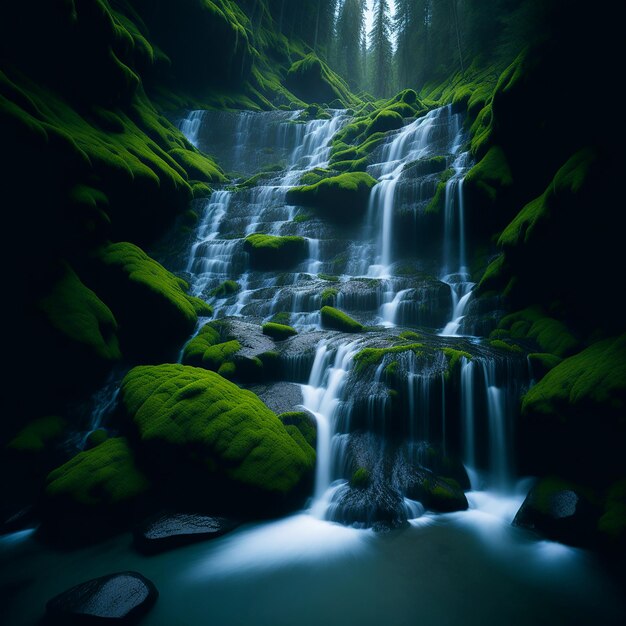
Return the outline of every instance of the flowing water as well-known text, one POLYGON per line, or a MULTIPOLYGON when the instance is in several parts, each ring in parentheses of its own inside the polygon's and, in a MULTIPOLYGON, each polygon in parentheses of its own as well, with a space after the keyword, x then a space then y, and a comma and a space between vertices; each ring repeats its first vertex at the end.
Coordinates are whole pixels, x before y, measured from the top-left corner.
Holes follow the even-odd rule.
MULTIPOLYGON (((246 183, 217 190, 193 206, 200 216, 196 230, 164 264, 188 278, 193 293, 215 306, 215 316, 249 336, 279 313, 300 333, 279 347, 283 380, 297 390, 298 404, 315 416, 318 435, 315 487, 307 510, 278 521, 246 525, 222 538, 148 558, 133 552, 128 535, 76 552, 61 553, 39 546, 28 531, 0 538, 1 571, 0 588, 13 598, 2 606, 3 624, 35 624, 47 598, 84 579, 126 569, 138 570, 155 582, 162 596, 143 622, 148 626, 215 624, 219 625, 418 624, 619 624, 624 610, 619 594, 589 553, 535 538, 510 524, 529 487, 515 473, 515 424, 520 395, 531 384, 525 357, 499 352, 478 337, 480 329, 467 314, 474 284, 468 268, 472 255, 462 183, 472 161, 464 148, 463 115, 450 106, 439 108, 395 131, 372 155, 368 173, 377 178, 363 222, 349 227, 318 219, 314 212, 286 204, 286 193, 308 169, 327 167, 332 136, 350 119, 343 111, 330 111, 330 119, 299 123, 298 112, 191 112, 179 125, 194 145, 215 156, 223 167, 246 183), (471 481, 468 511, 436 515, 408 496, 403 478, 412 466, 426 464, 433 450, 463 459, 471 481), (306 237, 307 257, 278 272, 252 269, 244 245, 244 237, 256 233, 306 237), (354 335, 325 331, 320 326, 322 297, 373 329, 354 335), (359 360, 361 349, 396 346, 401 332, 412 349, 386 354, 364 366, 359 360), (356 467, 367 468, 371 487, 358 491, 349 483, 356 467), (217 298, 212 291, 225 280, 237 280, 239 291, 217 298), (442 206, 431 203, 444 173, 446 177, 442 206), (448 358, 458 355, 458 367, 448 370, 448 358)), ((100 427, 115 403, 115 387, 95 398, 89 430, 100 427)))

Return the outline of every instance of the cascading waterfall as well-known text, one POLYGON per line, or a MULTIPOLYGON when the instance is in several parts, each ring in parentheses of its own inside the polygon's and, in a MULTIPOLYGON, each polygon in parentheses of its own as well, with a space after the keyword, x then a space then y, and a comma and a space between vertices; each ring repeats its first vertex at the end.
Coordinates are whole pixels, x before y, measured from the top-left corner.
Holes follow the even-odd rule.
MULTIPOLYGON (((247 176, 262 171, 257 182, 240 190, 217 189, 205 203, 187 267, 195 295, 210 298, 210 290, 226 279, 238 280, 239 292, 224 300, 213 301, 217 317, 248 316, 269 320, 276 314, 289 314, 291 324, 301 333, 318 330, 323 291, 339 307, 370 323, 391 329, 398 324, 443 328, 440 336, 458 337, 471 288, 468 270, 463 180, 470 166, 469 154, 461 151, 464 142, 463 115, 448 106, 433 110, 394 133, 374 151, 368 171, 380 181, 371 191, 365 222, 359 235, 344 241, 340 232, 328 234, 329 225, 315 218, 303 217, 298 208, 286 205, 286 193, 308 169, 327 166, 332 135, 349 119, 342 111, 333 111, 330 119, 297 123, 298 112, 222 114, 205 113, 199 128, 191 123, 199 117, 192 113, 188 122, 199 145, 247 176), (307 240, 308 258, 282 274, 250 269, 243 248, 243 237, 255 233, 302 236, 307 240), (410 215, 418 230, 426 218, 423 209, 433 195, 445 165, 453 171, 446 184, 439 249, 404 251, 396 247, 404 232, 398 226, 399 215, 410 215), (397 271, 398 264, 409 254, 417 255, 417 267, 438 277, 420 282, 397 271), (219 142, 225 127, 231 129, 234 142, 219 142), (269 165, 276 157, 282 162, 279 172, 269 165), (424 163, 431 165, 416 177, 415 171, 424 163), (218 115, 222 124, 211 124, 211 115, 218 115)), ((486 353, 477 358, 460 357, 458 383, 448 381, 447 362, 442 350, 429 362, 412 350, 393 358, 402 376, 399 401, 391 401, 386 388, 392 360, 384 359, 368 380, 360 381, 353 361, 364 340, 328 340, 323 334, 312 354, 296 353, 290 358, 287 377, 301 383, 304 408, 315 416, 318 432, 317 463, 312 513, 324 519, 346 493, 354 446, 371 446, 382 454, 389 429, 403 433, 407 452, 397 452, 413 464, 427 463, 431 442, 444 452, 457 448, 467 466, 487 472, 489 486, 505 490, 511 480, 509 409, 498 362, 486 353), (373 437, 369 443, 356 445, 354 435, 362 429, 373 437), (455 424, 461 434, 455 439, 455 424)), ((410 498, 403 497, 405 516, 417 516, 424 508, 410 498)))

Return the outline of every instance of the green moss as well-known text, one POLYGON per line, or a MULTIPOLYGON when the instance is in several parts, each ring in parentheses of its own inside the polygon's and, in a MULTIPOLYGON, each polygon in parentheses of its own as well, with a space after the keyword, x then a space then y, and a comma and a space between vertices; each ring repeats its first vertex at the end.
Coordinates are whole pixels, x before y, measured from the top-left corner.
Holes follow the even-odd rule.
POLYGON ((332 306, 336 301, 338 294, 338 290, 334 288, 325 288, 321 294, 321 298, 322 306, 332 306))
POLYGON ((7 448, 20 452, 36 453, 41 452, 47 448, 50 443, 58 439, 64 432, 67 426, 66 422, 63 418, 56 416, 47 416, 35 420, 22 429, 7 445, 7 448))
POLYGON ((549 317, 538 307, 531 307, 504 317, 499 324, 499 329, 508 330, 513 339, 534 339, 543 351, 561 357, 571 354, 580 345, 578 340, 573 336, 562 322, 549 317))
POLYGON ((465 179, 466 183, 476 188, 485 198, 491 202, 495 202, 499 193, 503 190, 510 188, 513 183, 513 179, 510 167, 505 153, 501 147, 493 145, 488 151, 478 164, 474 166, 467 175, 465 179))
MULTIPOLYGON (((232 358, 241 348, 241 344, 235 340, 224 341, 219 331, 214 325, 210 323, 202 327, 196 336, 191 339, 186 345, 183 352, 182 363, 201 367, 215 371, 219 371, 222 366, 232 362, 232 358)), ((234 373, 230 370, 229 374, 234 373)))
POLYGON ((321 322, 323 327, 340 331, 353 333, 358 332, 362 332, 364 329, 363 325, 353 319, 345 313, 335 308, 328 306, 323 306, 321 310, 321 322))
POLYGON ((314 418, 308 413, 304 411, 294 411, 280 414, 278 417, 285 427, 295 427, 300 432, 307 444, 314 449, 316 448, 317 432, 316 424, 314 418))
POLYGON ((447 181, 453 176, 454 172, 452 169, 447 169, 442 174, 439 180, 434 196, 425 208, 425 213, 440 213, 444 207, 447 185, 447 181))
POLYGON ((609 489, 606 498, 604 512, 598 522, 598 529, 600 533, 607 537, 612 541, 619 541, 623 542, 626 535, 626 479, 622 479, 613 484, 609 489))
POLYGON ((103 443, 109 439, 109 433, 104 428, 100 428, 93 431, 88 435, 87 440, 87 448, 93 448, 103 443))
POLYGON ((270 322, 263 325, 262 330, 263 334, 267 335, 271 337, 276 340, 284 340, 288 338, 297 334, 296 330, 290 326, 270 322))
POLYGON ((345 104, 349 105, 356 102, 345 82, 314 54, 311 53, 292 64, 285 79, 285 83, 288 89, 305 102, 330 102, 334 100, 338 100, 345 104))
POLYGON ((489 341, 489 345, 494 348, 510 352, 519 353, 523 352, 522 348, 518 345, 509 343, 500 339, 493 339, 489 341))
POLYGON ((253 393, 241 389, 213 372, 180 365, 162 365, 133 368, 122 381, 121 394, 122 405, 138 430, 142 445, 148 454, 153 453, 152 461, 168 472, 168 458, 179 457, 186 450, 193 450, 193 456, 186 459, 193 463, 199 481, 220 472, 238 483, 267 492, 284 494, 292 491, 314 467, 314 455, 307 454, 287 432, 279 419, 253 393))
POLYGON ((251 262, 253 266, 261 269, 275 269, 288 268, 299 262, 305 258, 308 252, 308 246, 307 241, 303 237, 291 236, 284 237, 261 234, 253 234, 245 238, 245 249, 249 253, 251 262))
POLYGON ((339 282, 339 277, 334 275, 323 274, 319 274, 317 275, 319 279, 331 282, 339 282))
POLYGON ((213 289, 210 293, 211 296, 218 298, 226 298, 233 294, 238 292, 242 288, 236 281, 230 280, 226 280, 220 284, 217 288, 213 289))
POLYGON ((445 171, 446 170, 447 160, 445 156, 436 156, 431 158, 419 159, 406 164, 403 168, 403 172, 415 177, 420 177, 445 171))
POLYGON ((170 338, 180 340, 193 331, 199 315, 210 315, 213 309, 198 298, 187 295, 188 283, 172 274, 138 247, 128 242, 113 243, 100 249, 97 256, 106 273, 106 282, 103 286, 106 290, 107 297, 116 311, 126 311, 138 317, 133 322, 133 332, 141 334, 142 326, 146 328, 145 312, 153 308, 152 314, 158 310, 159 320, 162 334, 161 339, 170 338))
POLYGON ((399 337, 406 340, 415 341, 421 339, 421 335, 420 334, 413 331, 402 331, 404 332, 400 333, 399 337))
POLYGON ((216 183, 223 183, 227 181, 227 178, 219 167, 214 161, 198 152, 180 148, 169 151, 170 156, 187 172, 190 179, 196 180, 201 182, 216 183))
POLYGON ((423 350, 425 345, 418 343, 414 343, 397 346, 393 346, 386 348, 364 348, 355 355, 354 362, 358 373, 369 367, 377 367, 382 363, 384 358, 388 355, 412 351, 419 355, 423 350))
POLYGON ((554 211, 567 209, 569 201, 579 192, 587 177, 590 169, 596 161, 595 151, 588 149, 578 152, 560 168, 551 183, 543 194, 526 205, 502 233, 498 242, 504 249, 532 242, 535 231, 541 230, 541 225, 552 218, 554 211))
POLYGON ((404 123, 402 115, 394 110, 384 109, 376 114, 366 129, 366 136, 370 136, 375 133, 380 132, 384 133, 392 130, 396 130, 402 127, 404 123))
POLYGON ((352 172, 324 179, 313 185, 291 188, 287 194, 287 203, 306 206, 317 209, 329 218, 341 221, 347 221, 363 214, 366 210, 371 188, 378 182, 368 174, 361 172, 352 172))
POLYGON ((364 489, 368 487, 371 482, 371 474, 366 468, 360 467, 353 474, 350 480, 350 486, 354 488, 360 489, 364 489))
POLYGON ((552 370, 523 397, 522 407, 523 413, 546 414, 557 414, 568 407, 577 408, 604 406, 613 411, 622 411, 626 400, 626 334, 620 337, 597 342, 579 353, 564 360, 552 370))
POLYGON ((80 453, 63 465, 48 474, 45 494, 47 499, 51 501, 61 500, 88 507, 105 507, 125 504, 129 504, 142 494, 146 492, 149 486, 148 480, 136 467, 127 440, 123 438, 113 438, 90 450, 80 453))
POLYGON ((270 322, 289 326, 291 321, 291 313, 287 312, 281 312, 274 314, 270 320, 270 322))
POLYGON ((455 369, 459 363, 462 357, 468 360, 472 360, 472 355, 465 351, 455 349, 447 347, 443 347, 442 351, 448 359, 448 373, 455 369))
POLYGON ((63 276, 53 286, 51 292, 39 301, 38 306, 44 313, 51 325, 70 340, 85 348, 94 356, 108 362, 119 360, 121 356, 117 334, 117 321, 111 311, 92 290, 86 287, 69 265, 63 265, 63 276))
POLYGON ((532 369, 533 377, 540 379, 548 372, 562 362, 562 358, 548 353, 532 353, 527 356, 532 369))

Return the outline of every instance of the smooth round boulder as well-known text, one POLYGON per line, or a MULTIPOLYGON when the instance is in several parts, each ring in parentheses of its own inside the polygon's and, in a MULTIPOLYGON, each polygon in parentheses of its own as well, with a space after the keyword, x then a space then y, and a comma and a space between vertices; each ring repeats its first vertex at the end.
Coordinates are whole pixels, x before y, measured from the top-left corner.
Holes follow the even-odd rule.
POLYGON ((568 544, 584 546, 593 543, 599 516, 599 512, 587 496, 585 489, 573 484, 554 477, 540 479, 530 491, 511 524, 534 531, 547 538, 568 544))
POLYGON ((102 624, 109 623, 132 624, 147 612, 154 604, 158 597, 158 591, 153 583, 137 572, 128 571, 109 575, 87 581, 75 586, 51 599, 46 606, 46 615, 52 624, 102 624))
POLYGON ((143 526, 136 530, 134 535, 135 547, 140 551, 146 554, 153 554, 201 541, 217 538, 233 530, 238 526, 240 522, 226 518, 192 513, 163 513, 146 522, 143 526))

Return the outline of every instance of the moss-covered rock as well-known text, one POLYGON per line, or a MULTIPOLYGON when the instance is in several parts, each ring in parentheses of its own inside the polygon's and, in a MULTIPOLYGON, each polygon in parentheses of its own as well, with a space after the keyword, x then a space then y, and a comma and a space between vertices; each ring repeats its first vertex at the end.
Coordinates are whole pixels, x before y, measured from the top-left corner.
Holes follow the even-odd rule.
POLYGON ((529 493, 513 521, 513 525, 533 530, 551 539, 574 545, 590 545, 594 543, 596 528, 600 512, 589 496, 588 490, 580 486, 556 477, 548 477, 539 480, 529 493))
POLYGON ((287 431, 279 419, 253 393, 241 389, 213 372, 181 365, 162 365, 133 368, 122 381, 121 400, 125 413, 132 421, 139 435, 141 448, 148 459, 152 470, 160 475, 194 476, 194 485, 178 485, 184 491, 188 486, 197 502, 206 503, 210 492, 244 492, 270 498, 274 504, 301 488, 313 470, 316 455, 312 448, 303 448, 287 431))
POLYGON ((85 286, 69 265, 64 265, 62 274, 58 281, 53 285, 52 290, 39 301, 38 306, 54 329, 79 348, 85 351, 93 358, 109 363, 120 359, 121 355, 117 333, 118 327, 116 319, 111 311, 92 290, 85 286))
POLYGON ((351 104, 354 100, 345 82, 312 52, 293 64, 289 69, 285 81, 286 86, 299 98, 305 102, 328 103, 334 100, 339 100, 345 104, 351 104))
POLYGON ((621 479, 612 484, 607 491, 603 512, 599 520, 597 526, 601 541, 610 549, 615 550, 620 550, 622 555, 626 547, 626 479, 621 479))
POLYGON ((265 324, 264 324, 262 328, 263 334, 267 335, 278 341, 286 339, 297 334, 297 332, 292 326, 284 325, 270 322, 265 324))
POLYGON ((291 411, 278 415, 278 417, 292 437, 296 439, 294 435, 294 428, 298 431, 310 448, 316 449, 317 437, 317 424, 315 418, 309 413, 305 411, 291 411))
POLYGON ((552 369, 522 398, 521 440, 523 445, 522 457, 526 462, 525 471, 540 473, 557 472, 574 480, 608 481, 626 474, 626 460, 623 453, 623 443, 626 431, 623 415, 626 404, 626 336, 600 341, 577 354, 564 359, 552 369), (590 450, 602 451, 593 455, 593 462, 582 464, 581 459, 586 458, 590 450))
POLYGON ((439 512, 450 512, 468 509, 468 501, 458 483, 453 479, 440 477, 425 469, 415 469, 408 480, 406 487, 406 495, 410 498, 419 501, 428 509, 439 512))
POLYGON ((252 266, 258 269, 285 269, 291 267, 306 258, 308 251, 308 245, 306 239, 296 236, 287 236, 283 237, 263 234, 252 234, 245 238, 245 249, 249 253, 252 266))
POLYGON ((168 354, 193 331, 199 315, 211 315, 212 309, 201 300, 187 294, 188 284, 169 272, 137 246, 127 242, 108 244, 97 253, 99 291, 119 317, 123 326, 122 343, 133 353, 139 353, 148 358, 157 358, 168 354))
POLYGON ((217 287, 210 292, 210 295, 217 298, 226 298, 238 292, 242 287, 236 281, 230 280, 226 280, 217 287))
POLYGON ((326 217, 339 221, 350 221, 364 213, 366 209, 371 189, 377 182, 374 178, 363 172, 352 172, 324 179, 315 184, 306 186, 291 188, 287 194, 287 202, 298 205, 308 206, 317 209, 326 217))
POLYGON ((581 345, 562 322, 550 317, 539 307, 534 306, 506 316, 500 321, 498 329, 508 331, 512 339, 533 339, 543 351, 550 353, 558 357, 564 357, 575 351, 581 345))
POLYGON ((145 475, 136 467, 133 454, 125 438, 112 438, 92 449, 78 454, 68 462, 54 470, 48 476, 45 490, 44 511, 45 530, 57 537, 71 542, 113 532, 133 519, 134 508, 149 489, 149 482, 145 475))
POLYGON ((366 129, 366 135, 369 136, 379 132, 386 132, 399 129, 404 125, 403 116, 399 113, 393 110, 388 109, 384 109, 376 115, 366 129))
POLYGON ((362 332, 364 329, 363 325, 355 320, 345 313, 333 307, 325 306, 321 310, 321 322, 323 327, 350 333, 362 332))
POLYGON ((23 428, 7 445, 7 449, 17 452, 30 454, 43 452, 50 444, 58 440, 65 431, 67 424, 66 420, 57 416, 47 416, 35 420, 23 428))
POLYGON ((350 481, 350 485, 354 488, 361 489, 365 488, 370 484, 371 478, 370 472, 365 468, 358 468, 352 475, 350 481))

